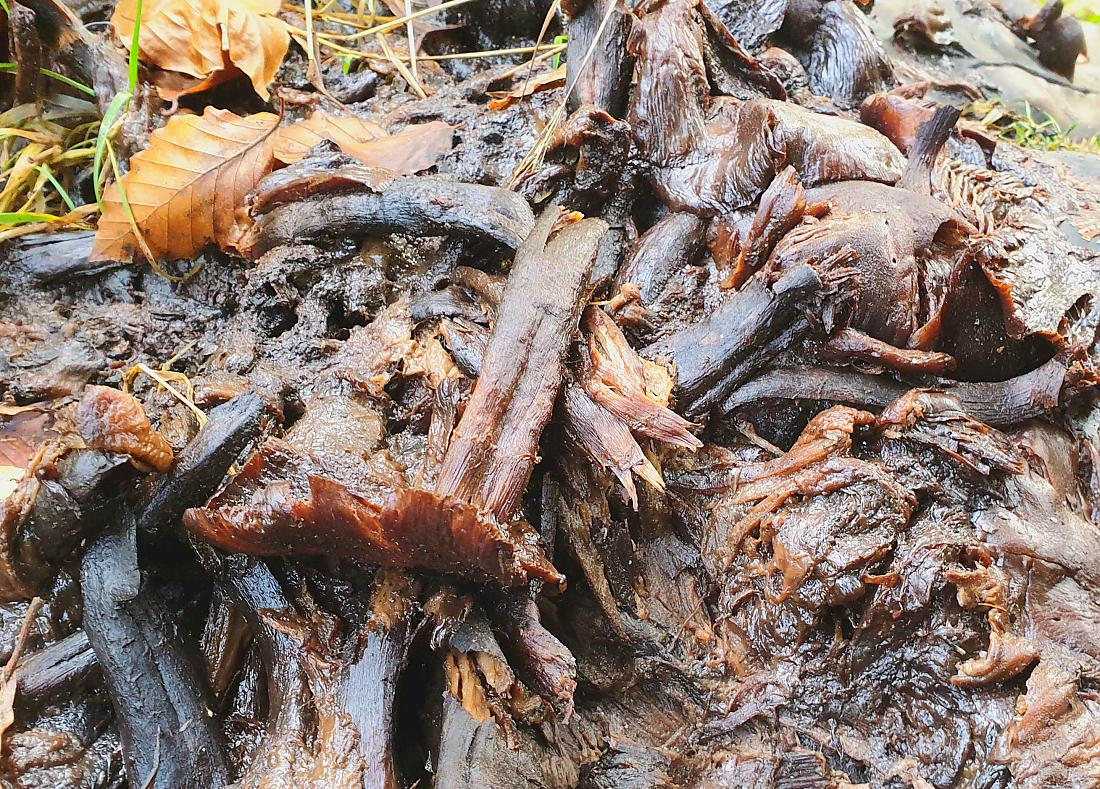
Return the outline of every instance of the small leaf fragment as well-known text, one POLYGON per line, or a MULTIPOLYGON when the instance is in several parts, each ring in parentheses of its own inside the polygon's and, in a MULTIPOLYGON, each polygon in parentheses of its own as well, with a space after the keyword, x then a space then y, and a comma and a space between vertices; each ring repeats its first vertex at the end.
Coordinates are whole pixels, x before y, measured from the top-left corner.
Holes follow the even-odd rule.
POLYGON ((508 107, 516 101, 542 91, 564 86, 567 80, 566 67, 563 63, 551 71, 540 75, 533 79, 525 79, 512 89, 507 91, 492 91, 488 94, 492 97, 489 103, 490 109, 502 109, 508 107))

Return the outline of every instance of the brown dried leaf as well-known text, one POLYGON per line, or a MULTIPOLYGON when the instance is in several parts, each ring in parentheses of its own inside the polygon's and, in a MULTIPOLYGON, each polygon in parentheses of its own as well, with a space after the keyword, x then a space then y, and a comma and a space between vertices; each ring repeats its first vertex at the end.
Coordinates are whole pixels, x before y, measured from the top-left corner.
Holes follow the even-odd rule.
POLYGON ((0 502, 6 501, 26 475, 29 467, 42 444, 54 434, 52 429, 55 419, 55 412, 52 407, 41 404, 27 406, 0 406, 0 502))
MULTIPOLYGON (((223 59, 220 33, 213 17, 205 17, 208 0, 151 0, 143 3, 140 43, 140 56, 143 61, 168 70, 182 72, 198 78, 204 78, 222 67, 223 59)), ((117 36, 129 48, 136 22, 137 0, 120 0, 112 16, 111 23, 117 36)))
POLYGON ((437 121, 407 127, 396 134, 389 134, 379 124, 351 116, 335 116, 318 110, 306 120, 283 128, 276 137, 274 152, 275 158, 286 164, 293 164, 304 158, 314 146, 326 140, 334 143, 346 154, 372 167, 384 168, 399 174, 412 174, 433 166, 439 157, 451 150, 453 130, 448 124, 437 121))
POLYGON ((273 152, 276 159, 286 164, 292 164, 302 160, 316 145, 329 140, 342 148, 344 144, 363 143, 385 135, 385 129, 376 123, 351 116, 338 117, 322 111, 316 111, 306 120, 281 128, 275 138, 273 152))
POLYGON ((150 75, 150 81, 154 86, 159 97, 164 101, 171 102, 182 96, 198 94, 243 76, 242 72, 234 66, 230 66, 203 78, 197 78, 181 72, 157 70, 150 75))
POLYGON ((14 670, 10 676, 0 674, 0 743, 2 743, 4 734, 14 721, 14 702, 17 688, 18 672, 14 670))
POLYGON ((517 81, 515 87, 507 91, 490 91, 489 95, 493 98, 488 104, 491 109, 504 109, 516 101, 538 92, 564 86, 567 79, 566 64, 562 63, 558 68, 534 78, 525 78, 517 81))
POLYGON ((269 96, 267 88, 274 79, 284 59, 289 46, 290 36, 285 23, 273 15, 278 13, 280 6, 279 0, 232 0, 223 4, 229 10, 223 28, 228 38, 228 59, 250 78, 257 93, 266 100, 269 96))
MULTIPOLYGON (((208 107, 203 116, 174 116, 165 127, 153 133, 149 148, 131 158, 131 171, 122 178, 121 185, 134 212, 134 218, 153 254, 162 259, 194 259, 209 242, 231 248, 240 234, 238 211, 244 205, 245 197, 273 167, 272 141, 279 117, 268 112, 242 117, 225 110, 208 107)), ((138 245, 119 194, 118 182, 107 190, 92 253, 91 260, 125 260, 138 245)))
POLYGON ((396 133, 347 147, 341 146, 345 153, 373 167, 384 167, 400 174, 413 174, 433 166, 441 156, 452 149, 453 127, 437 120, 428 123, 409 126, 396 133))
MULTIPOLYGON (((180 72, 202 80, 232 64, 249 77, 257 93, 264 99, 270 98, 267 86, 271 83, 287 52, 290 38, 286 24, 276 16, 280 7, 279 0, 144 0, 140 41, 140 56, 143 61, 167 70, 180 72)), ((126 46, 130 46, 135 24, 137 0, 120 0, 111 20, 116 33, 126 46)))

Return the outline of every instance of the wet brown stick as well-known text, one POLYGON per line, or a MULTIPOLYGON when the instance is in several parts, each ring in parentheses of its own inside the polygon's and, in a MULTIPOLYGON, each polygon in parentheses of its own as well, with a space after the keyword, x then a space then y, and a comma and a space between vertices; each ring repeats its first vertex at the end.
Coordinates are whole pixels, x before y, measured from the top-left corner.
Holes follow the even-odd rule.
POLYGON ((682 212, 670 214, 660 220, 639 237, 631 247, 616 277, 616 285, 620 288, 630 282, 639 287, 643 304, 651 303, 657 299, 670 279, 680 270, 695 263, 703 249, 706 237, 704 220, 691 213, 682 212))
POLYGON ((593 0, 569 20, 567 25, 568 35, 567 60, 571 65, 568 70, 567 90, 570 110, 574 110, 583 105, 590 104, 616 117, 622 116, 633 67, 632 60, 626 53, 626 40, 629 29, 628 18, 615 7, 615 0, 593 0), (604 26, 603 21, 608 14, 612 15, 604 26), (582 70, 579 65, 589 60, 582 70))
POLYGON ((207 713, 210 705, 205 686, 183 646, 170 638, 172 616, 162 589, 141 576, 136 552, 137 534, 177 525, 185 507, 209 496, 244 446, 258 430, 262 401, 254 395, 243 395, 213 410, 204 429, 187 445, 173 468, 167 472, 141 503, 124 511, 118 521, 96 539, 84 558, 81 570, 85 631, 99 663, 118 720, 128 778, 135 786, 224 785, 229 782, 229 769, 221 734, 207 713))
POLYGON ((905 393, 907 387, 888 377, 860 372, 850 369, 798 366, 768 370, 731 392, 722 405, 722 412, 729 413, 742 406, 762 399, 831 401, 870 409, 881 409, 905 393))
MULTIPOLYGON (((194 543, 201 562, 243 612, 252 625, 267 675, 268 713, 265 733, 240 784, 246 787, 294 785, 307 778, 325 786, 364 786, 392 789, 402 786, 394 760, 394 728, 396 688, 419 622, 418 583, 401 571, 382 570, 375 576, 368 618, 356 614, 338 624, 348 637, 339 641, 324 627, 324 617, 309 616, 317 602, 300 592, 293 603, 279 580, 263 561, 242 555, 222 555, 212 547, 194 543)), ((347 600, 353 610, 365 600, 347 600)))
POLYGON ((209 546, 192 542, 198 560, 227 594, 238 606, 252 625, 266 671, 268 696, 268 717, 266 731, 254 753, 249 770, 241 779, 242 785, 252 785, 261 778, 268 767, 265 757, 271 758, 289 743, 303 742, 310 730, 310 707, 312 699, 303 659, 300 640, 277 626, 276 622, 294 622, 296 613, 273 574, 261 560, 241 555, 223 555, 209 546))
MULTIPOLYGON (((886 376, 875 375, 844 369, 799 366, 769 370, 730 393, 721 407, 722 413, 728 413, 743 405, 764 399, 833 401, 875 410, 883 408, 911 388, 886 376)), ((942 378, 924 379, 924 388, 947 392, 956 396, 967 412, 990 425, 1001 426, 1015 424, 1043 414, 1058 406, 1067 370, 1066 363, 1058 357, 1027 373, 1001 382, 960 382, 942 378)))
POLYGON ((418 583, 400 571, 382 571, 377 575, 371 597, 370 621, 359 626, 359 635, 352 639, 351 654, 339 674, 333 693, 337 707, 349 717, 359 734, 358 746, 365 765, 364 785, 384 789, 397 789, 402 786, 394 760, 397 682, 408 660, 408 652, 417 633, 420 611, 417 599, 418 583))
POLYGON ((949 354, 940 352, 901 348, 897 347, 852 328, 848 327, 840 330, 829 340, 824 349, 826 355, 832 359, 841 360, 854 359, 881 365, 898 372, 914 374, 937 374, 953 371, 956 366, 956 360, 949 354))
MULTIPOLYGON (((792 331, 800 323, 796 319, 800 310, 808 306, 824 284, 816 271, 807 264, 793 269, 772 285, 767 285, 762 277, 756 277, 705 319, 647 347, 642 353, 652 359, 667 359, 675 365, 677 376, 676 392, 684 414, 691 417, 703 414, 722 401, 730 391, 767 361, 760 352, 779 338, 793 339, 792 331)), ((806 322, 804 332, 810 328, 806 322)))
POLYGON ((78 630, 69 636, 23 658, 18 665, 18 697, 21 705, 35 705, 48 702, 56 704, 65 693, 88 682, 98 674, 98 663, 84 630, 78 630))
POLYGON ((340 706, 351 718, 360 733, 359 748, 364 757, 366 785, 389 789, 398 789, 401 785, 394 760, 394 734, 395 702, 397 682, 406 662, 408 648, 415 630, 404 617, 392 627, 368 631, 364 638, 365 643, 355 658, 344 670, 338 693, 340 706))
MULTIPOLYGON (((632 433, 628 423, 594 401, 579 381, 570 379, 566 381, 556 402, 557 418, 561 425, 568 444, 583 451, 591 461, 612 472, 622 485, 633 506, 637 506, 637 491, 632 475, 636 473, 659 489, 663 484, 660 474, 645 455, 632 433)), ((462 367, 475 377, 480 374, 485 349, 486 331, 478 326, 470 326, 468 330, 453 328, 446 330, 450 351, 462 367)), ((588 355, 589 351, 582 344, 580 348, 582 356, 588 355)))
POLYGON ((216 722, 207 713, 213 703, 206 697, 204 683, 181 644, 167 635, 173 631, 173 617, 162 589, 148 583, 141 584, 140 594, 124 602, 117 601, 116 590, 129 588, 133 546, 123 529, 113 527, 99 536, 84 557, 81 573, 84 628, 98 660, 117 720, 128 780, 132 786, 170 787, 187 786, 223 787, 231 781, 223 737, 216 722))
POLYGON ((488 594, 486 603, 494 631, 502 648, 518 675, 545 699, 549 701, 566 721, 571 717, 573 706, 573 694, 576 687, 576 660, 570 651, 541 623, 538 607, 529 589, 506 590, 499 594, 488 594))
POLYGON ((556 206, 543 213, 529 237, 520 248, 501 303, 479 377, 444 458, 436 493, 465 500, 505 521, 515 512, 536 460, 539 438, 548 420, 563 379, 564 359, 588 296, 588 282, 600 239, 608 227, 602 220, 587 219, 567 225, 551 239, 553 230, 563 214, 556 206))
POLYGON ((112 261, 89 261, 94 233, 90 231, 71 231, 67 232, 33 234, 13 241, 8 248, 8 259, 11 263, 13 280, 23 278, 36 285, 61 283, 121 267, 120 263, 112 261))
POLYGON ((200 643, 208 683, 215 698, 222 701, 226 694, 242 665, 252 641, 251 626, 243 615, 223 593, 214 592, 200 643))
MULTIPOLYGON (((531 230, 533 217, 525 199, 503 188, 464 183, 433 176, 397 178, 379 192, 367 191, 313 198, 274 207, 251 228, 241 246, 247 256, 256 257, 279 245, 318 241, 349 236, 399 232, 417 235, 464 235, 491 240, 508 249, 516 249, 531 230)), ((267 182, 259 186, 257 200, 262 202, 267 182)))
POLYGON ((144 502, 137 519, 138 528, 143 531, 162 534, 178 529, 184 511, 195 503, 204 501, 214 493, 232 464, 258 433, 265 405, 257 394, 250 392, 239 396, 211 410, 205 426, 182 450, 173 469, 162 477, 144 502))

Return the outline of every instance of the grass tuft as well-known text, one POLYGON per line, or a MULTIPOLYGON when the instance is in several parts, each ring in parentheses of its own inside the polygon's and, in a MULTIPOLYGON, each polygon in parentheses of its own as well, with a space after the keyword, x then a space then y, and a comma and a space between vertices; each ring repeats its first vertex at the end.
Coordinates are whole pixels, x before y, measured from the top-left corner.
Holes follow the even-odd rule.
POLYGON ((1023 113, 1014 111, 1000 100, 974 102, 963 109, 964 116, 972 119, 999 139, 1032 149, 1053 151, 1065 150, 1100 153, 1100 135, 1084 140, 1078 140, 1071 137, 1074 125, 1063 129, 1056 119, 1044 111, 1035 109, 1025 102, 1023 113))

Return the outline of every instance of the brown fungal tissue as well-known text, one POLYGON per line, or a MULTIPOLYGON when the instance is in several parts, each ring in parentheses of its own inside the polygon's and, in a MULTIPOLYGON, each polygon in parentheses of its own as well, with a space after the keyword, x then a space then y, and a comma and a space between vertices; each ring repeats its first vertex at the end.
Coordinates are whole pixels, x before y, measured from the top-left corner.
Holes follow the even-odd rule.
POLYGON ((1100 172, 1087 138, 1100 133, 1100 73, 1084 52, 1096 30, 1061 4, 823 0, 591 0, 280 4, 144 0, 91 3, 9 0, 4 10, 3 154, 0 165, 0 785, 6 788, 617 789, 776 787, 1020 789, 1100 786, 1100 172), (138 30, 134 84, 125 58, 138 30))

